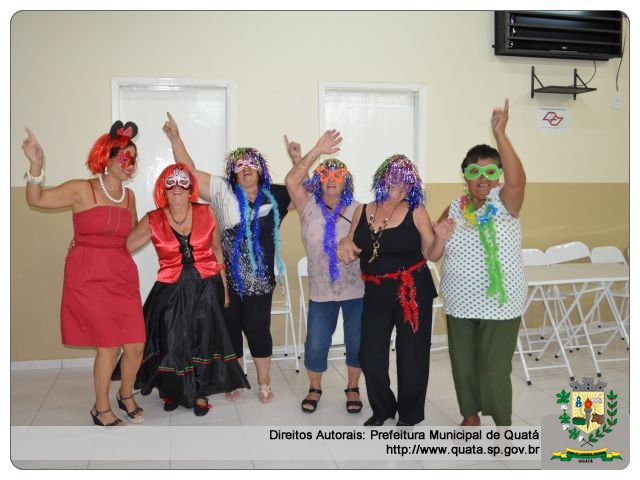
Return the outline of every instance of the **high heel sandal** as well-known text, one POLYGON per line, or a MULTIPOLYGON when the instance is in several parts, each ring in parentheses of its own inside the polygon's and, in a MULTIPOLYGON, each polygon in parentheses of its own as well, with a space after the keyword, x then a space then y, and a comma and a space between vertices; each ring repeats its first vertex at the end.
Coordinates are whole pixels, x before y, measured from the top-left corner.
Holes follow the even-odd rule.
MULTIPOLYGON (((363 407, 362 401, 358 400, 346 400, 346 408, 347 412, 355 414, 360 413, 363 407)), ((360 394, 359 387, 349 387, 344 390, 345 394, 351 393, 355 393, 360 394)))
POLYGON ((144 411, 141 407, 136 404, 136 409, 129 411, 123 401, 133 399, 134 394, 128 397, 121 397, 119 393, 115 396, 120 409, 126 412, 126 414, 130 422, 134 424, 141 424, 144 420, 144 411), (138 415, 141 413, 143 415, 138 415))
POLYGON ((304 399, 301 403, 301 408, 303 412, 308 413, 312 413, 316 411, 318 403, 321 397, 322 393, 322 389, 309 388, 308 393, 316 393, 319 395, 317 399, 313 400, 314 399, 304 399), (312 407, 311 409, 305 407, 306 404, 312 407))
POLYGON ((103 411, 98 411, 94 404, 94 407, 90 410, 90 414, 93 420, 95 425, 100 426, 108 427, 117 426, 126 426, 126 423, 118 417, 114 421, 107 424, 103 423, 98 417, 109 412, 112 412, 111 408, 107 410, 103 411))

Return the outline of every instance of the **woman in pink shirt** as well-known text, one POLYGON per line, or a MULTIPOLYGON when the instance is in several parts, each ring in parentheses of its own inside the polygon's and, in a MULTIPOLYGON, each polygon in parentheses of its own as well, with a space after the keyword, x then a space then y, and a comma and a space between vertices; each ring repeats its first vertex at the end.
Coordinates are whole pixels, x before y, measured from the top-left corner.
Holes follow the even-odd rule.
POLYGON ((338 145, 342 139, 336 130, 329 130, 323 134, 312 149, 301 159, 300 145, 285 138, 287 149, 294 165, 285 178, 285 183, 293 204, 300 215, 302 239, 307 253, 309 280, 309 300, 304 362, 309 376, 310 388, 300 407, 304 413, 313 413, 316 409, 322 393, 321 387, 322 375, 327 369, 327 358, 340 309, 342 309, 348 376, 346 409, 350 413, 359 413, 362 409, 358 385, 361 372, 359 361, 360 333, 364 288, 357 262, 347 265, 339 263, 337 256, 337 239, 348 234, 353 214, 359 203, 353 200, 353 178, 343 162, 333 158, 325 160, 314 169, 312 176, 308 177, 309 169, 323 153, 329 155, 339 151, 338 145))

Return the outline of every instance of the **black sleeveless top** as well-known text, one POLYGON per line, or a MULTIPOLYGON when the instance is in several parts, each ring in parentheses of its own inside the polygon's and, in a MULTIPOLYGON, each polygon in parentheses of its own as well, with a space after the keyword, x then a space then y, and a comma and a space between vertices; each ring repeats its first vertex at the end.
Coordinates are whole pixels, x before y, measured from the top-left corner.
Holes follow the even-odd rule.
POLYGON ((190 239, 191 233, 183 235, 176 230, 172 227, 171 227, 176 237, 179 242, 179 250, 182 256, 182 265, 185 267, 193 266, 195 260, 192 251, 192 247, 190 243, 190 239))
POLYGON ((369 260, 373 253, 373 240, 367 219, 365 205, 354 234, 354 243, 363 250, 360 255, 360 264, 362 273, 368 275, 372 274, 377 275, 395 272, 415 264, 424 259, 421 250, 421 237, 414 223, 412 211, 408 211, 403 220, 398 226, 384 229, 379 239, 378 256, 369 264, 369 260))

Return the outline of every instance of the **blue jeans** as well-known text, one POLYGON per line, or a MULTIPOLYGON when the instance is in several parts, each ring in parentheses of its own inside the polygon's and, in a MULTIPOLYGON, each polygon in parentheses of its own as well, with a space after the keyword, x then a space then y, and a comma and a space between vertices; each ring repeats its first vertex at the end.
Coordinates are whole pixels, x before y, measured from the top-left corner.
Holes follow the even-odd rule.
POLYGON ((339 311, 342 307, 345 346, 346 350, 346 364, 351 367, 360 368, 359 359, 361 324, 363 305, 363 298, 351 300, 320 302, 309 301, 307 324, 307 334, 305 342, 305 367, 309 370, 320 373, 327 370, 327 363, 328 353, 331 346, 331 339, 336 328, 339 311))

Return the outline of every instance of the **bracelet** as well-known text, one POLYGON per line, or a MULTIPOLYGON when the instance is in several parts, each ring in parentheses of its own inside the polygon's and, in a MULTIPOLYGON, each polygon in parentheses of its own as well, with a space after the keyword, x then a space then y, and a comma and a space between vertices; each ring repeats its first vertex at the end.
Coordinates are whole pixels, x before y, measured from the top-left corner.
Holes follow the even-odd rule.
POLYGON ((34 184, 40 184, 43 182, 44 178, 44 168, 43 170, 42 168, 41 173, 39 176, 35 177, 30 174, 29 169, 25 174, 25 178, 27 182, 27 183, 34 184))

